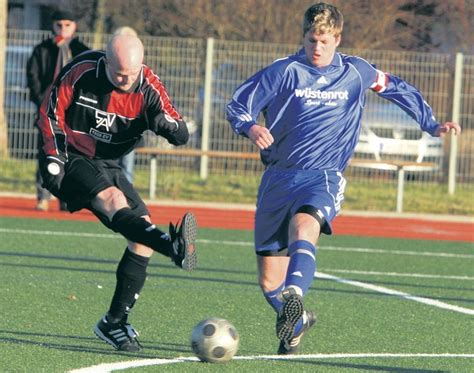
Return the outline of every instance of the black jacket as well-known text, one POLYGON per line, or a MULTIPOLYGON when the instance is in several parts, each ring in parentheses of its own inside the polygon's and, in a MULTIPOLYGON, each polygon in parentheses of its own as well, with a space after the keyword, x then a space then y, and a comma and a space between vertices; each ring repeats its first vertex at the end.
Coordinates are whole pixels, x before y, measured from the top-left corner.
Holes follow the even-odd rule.
MULTIPOLYGON (((54 42, 53 37, 45 40, 34 48, 33 52, 27 63, 27 81, 30 92, 30 99, 39 109, 45 93, 48 87, 52 84, 59 50, 58 46, 54 42)), ((86 45, 81 42, 75 37, 69 44, 72 56, 74 57, 89 49, 86 45)))

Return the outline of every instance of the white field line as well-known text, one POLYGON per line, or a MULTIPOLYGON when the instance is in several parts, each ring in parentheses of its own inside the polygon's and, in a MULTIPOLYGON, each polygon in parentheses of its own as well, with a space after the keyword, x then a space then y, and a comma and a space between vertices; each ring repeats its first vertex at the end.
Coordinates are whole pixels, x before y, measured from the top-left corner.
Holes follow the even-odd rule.
POLYGON ((425 274, 411 273, 389 272, 367 271, 342 269, 324 268, 324 270, 328 272, 344 273, 353 274, 360 274, 370 276, 378 276, 401 277, 426 278, 431 279, 441 279, 458 280, 462 280, 473 281, 474 277, 468 276, 460 276, 438 275, 425 274))
MULTIPOLYGON (((344 247, 324 246, 318 249, 324 251, 360 252, 367 253, 387 254, 398 255, 425 256, 451 258, 459 258, 474 259, 474 254, 462 254, 438 252, 421 252, 397 250, 386 250, 366 248, 344 247)), ((90 238, 109 238, 124 239, 120 234, 105 234, 93 233, 60 231, 50 231, 34 230, 16 229, 0 228, 0 233, 26 234, 41 235, 64 236, 72 236, 90 238)), ((210 240, 204 239, 198 239, 197 243, 204 243, 225 245, 238 246, 253 247, 253 242, 247 241, 210 240)))
POLYGON ((432 252, 422 252, 398 250, 386 250, 367 248, 350 248, 338 247, 324 246, 322 250, 329 251, 346 251, 366 253, 375 253, 384 254, 401 255, 424 256, 441 257, 464 258, 474 258, 474 255, 470 254, 456 254, 452 253, 432 252))
POLYGON ((474 315, 474 309, 471 309, 453 305, 429 298, 414 296, 410 294, 380 286, 375 285, 353 280, 349 280, 335 276, 319 272, 314 274, 316 278, 333 280, 337 282, 371 290, 377 292, 390 295, 398 296, 402 298, 414 301, 428 305, 461 313, 470 315, 474 315))
MULTIPOLYGON (((327 360, 338 359, 394 358, 474 358, 474 354, 459 354, 443 353, 439 354, 427 353, 360 353, 348 354, 341 353, 337 354, 317 354, 295 355, 266 355, 244 356, 235 356, 234 360, 282 360, 321 359, 327 360)), ((152 366, 191 362, 195 362, 200 361, 195 357, 179 357, 172 359, 147 359, 109 363, 100 364, 88 367, 71 370, 70 373, 107 373, 118 370, 148 366, 152 366)))
POLYGON ((119 238, 123 239, 123 237, 118 234, 106 234, 90 233, 80 232, 58 231, 50 231, 36 230, 16 229, 0 228, 0 233, 26 234, 36 235, 55 236, 70 236, 90 238, 119 238))
MULTIPOLYGON (((326 271, 330 272, 356 274, 401 277, 427 278, 436 279, 463 280, 472 281, 474 277, 466 276, 456 276, 440 275, 409 273, 387 272, 362 271, 343 269, 337 269, 325 268, 326 271)), ((123 237, 118 234, 106 234, 78 232, 69 232, 47 231, 34 230, 10 229, 0 228, 0 232, 6 233, 21 234, 46 235, 59 236, 70 236, 92 238, 123 239, 123 237)), ((198 239, 197 242, 201 243, 251 247, 254 243, 246 241, 224 241, 214 240, 198 239)), ((320 250, 344 251, 367 252, 371 249, 371 252, 387 254, 393 253, 393 251, 387 251, 375 249, 348 248, 346 247, 324 247, 320 250)), ((422 252, 421 256, 426 256, 430 254, 434 256, 439 256, 446 257, 456 255, 456 254, 442 253, 436 253, 422 252)), ((468 258, 474 257, 474 255, 464 254, 457 254, 470 257, 468 258)), ((408 252, 408 255, 415 255, 417 252, 408 252)), ((400 253, 407 253, 403 251, 397 251, 400 253)))
MULTIPOLYGON (((323 273, 317 272, 315 277, 333 280, 338 282, 355 286, 386 294, 399 296, 400 297, 436 307, 471 315, 474 315, 474 310, 449 304, 428 298, 420 297, 383 287, 357 281, 349 280, 323 273)), ((123 238, 119 235, 105 234, 97 234, 70 232, 41 231, 29 230, 4 229, 0 228, 0 232, 33 234, 74 236, 108 238, 123 238)), ((198 242, 205 243, 229 244, 234 245, 238 244, 248 246, 253 245, 249 242, 239 241, 225 241, 203 240, 198 240, 198 242)), ((430 253, 434 256, 440 256, 439 254, 446 254, 441 256, 447 257, 451 257, 456 254, 442 253, 430 253)), ((340 248, 332 247, 331 250, 340 249, 343 251, 351 251, 351 248, 340 248)), ((379 253, 391 253, 390 251, 367 249, 379 253)), ((367 252, 366 249, 354 248, 356 252, 362 251, 367 252)), ((461 257, 474 257, 474 255, 470 255, 466 254, 461 257)), ((423 256, 428 255, 428 252, 422 252, 423 256)), ((401 254, 406 253, 402 251, 397 251, 401 254)))

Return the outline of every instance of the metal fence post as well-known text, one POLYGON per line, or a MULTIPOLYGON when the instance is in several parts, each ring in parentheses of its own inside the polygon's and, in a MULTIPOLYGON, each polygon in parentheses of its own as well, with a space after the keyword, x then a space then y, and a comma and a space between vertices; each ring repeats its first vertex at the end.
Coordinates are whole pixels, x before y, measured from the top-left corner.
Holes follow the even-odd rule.
POLYGON ((105 0, 97 0, 95 8, 96 14, 96 18, 94 22, 94 28, 93 49, 102 49, 102 42, 104 34, 106 13, 105 6, 105 0))
MULTIPOLYGON (((207 38, 206 57, 205 78, 204 87, 203 113, 202 124, 202 128, 201 151, 209 151, 209 134, 212 93, 212 77, 213 65, 214 43, 214 38, 207 38)), ((207 179, 208 175, 208 156, 206 155, 201 156, 200 169, 200 179, 207 179)))
MULTIPOLYGON (((455 66, 454 86, 453 97, 452 120, 454 122, 459 123, 461 106, 462 83, 463 65, 463 53, 456 53, 455 66)), ((455 191, 456 178, 457 170, 457 161, 458 145, 457 136, 452 133, 450 135, 450 146, 449 163, 448 186, 448 191, 450 195, 453 195, 455 191)))

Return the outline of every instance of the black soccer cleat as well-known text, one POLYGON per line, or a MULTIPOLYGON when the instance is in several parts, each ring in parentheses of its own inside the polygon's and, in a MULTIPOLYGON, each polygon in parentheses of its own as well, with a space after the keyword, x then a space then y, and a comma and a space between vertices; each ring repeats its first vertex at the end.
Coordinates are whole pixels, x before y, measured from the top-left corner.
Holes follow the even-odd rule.
POLYGON ((116 350, 130 352, 136 352, 140 351, 142 347, 137 338, 138 334, 136 331, 125 319, 117 323, 111 323, 107 321, 106 316, 103 316, 98 322, 94 328, 94 332, 97 337, 113 346, 116 350))
POLYGON ((197 232, 197 224, 195 216, 191 213, 186 213, 183 217, 181 225, 178 229, 179 221, 175 226, 170 223, 169 227, 172 246, 171 247, 170 256, 176 265, 185 270, 190 271, 194 270, 197 264, 196 242, 197 232))
POLYGON ((293 354, 297 353, 303 336, 311 327, 313 327, 316 322, 316 317, 313 311, 304 311, 305 321, 299 333, 295 336, 288 340, 281 340, 277 353, 280 355, 293 354))
POLYGON ((302 297, 296 293, 295 289, 290 287, 282 291, 281 296, 283 301, 283 305, 277 316, 276 325, 276 334, 279 340, 287 342, 293 338, 295 327, 297 323, 302 316, 304 311, 302 297))

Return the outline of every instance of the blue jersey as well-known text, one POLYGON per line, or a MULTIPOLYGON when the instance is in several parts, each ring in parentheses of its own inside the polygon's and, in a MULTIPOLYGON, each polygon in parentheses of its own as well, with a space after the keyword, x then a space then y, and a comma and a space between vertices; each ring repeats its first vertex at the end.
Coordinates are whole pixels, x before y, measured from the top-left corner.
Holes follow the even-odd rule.
POLYGON ((344 171, 358 141, 366 90, 371 89, 399 106, 420 124, 420 128, 433 135, 438 125, 430 107, 424 100, 418 89, 396 76, 383 73, 362 58, 336 53, 331 64, 321 68, 315 67, 307 61, 303 48, 298 53, 276 61, 251 77, 236 89, 231 102, 227 105, 227 118, 236 133, 245 136, 252 125, 257 123, 258 116, 263 112, 266 126, 270 131, 275 141, 268 149, 261 151, 262 161, 268 166, 286 169, 330 170, 344 171))

